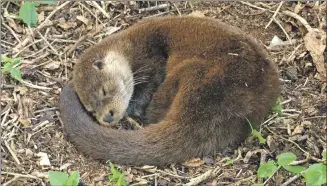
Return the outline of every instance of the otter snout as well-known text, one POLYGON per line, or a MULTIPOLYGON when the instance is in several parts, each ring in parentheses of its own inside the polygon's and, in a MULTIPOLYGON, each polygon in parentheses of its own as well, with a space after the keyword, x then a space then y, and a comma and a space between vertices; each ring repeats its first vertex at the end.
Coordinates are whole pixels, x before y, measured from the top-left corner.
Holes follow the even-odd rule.
POLYGON ((113 120, 114 122, 114 112, 112 111, 108 111, 110 112, 106 114, 103 119, 104 122, 111 123, 113 120))

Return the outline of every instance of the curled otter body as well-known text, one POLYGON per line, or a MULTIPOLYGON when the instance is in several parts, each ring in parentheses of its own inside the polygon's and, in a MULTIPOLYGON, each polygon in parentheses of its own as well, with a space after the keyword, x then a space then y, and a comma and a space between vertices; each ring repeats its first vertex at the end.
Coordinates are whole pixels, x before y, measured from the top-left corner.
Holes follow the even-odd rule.
POLYGON ((268 113, 279 94, 279 84, 277 72, 262 46, 251 37, 244 34, 239 29, 209 18, 180 17, 167 17, 146 20, 116 34, 111 35, 96 45, 88 49, 81 57, 74 70, 73 82, 62 89, 60 100, 61 118, 64 124, 64 128, 70 140, 84 153, 96 159, 103 160, 110 160, 116 163, 134 165, 162 165, 184 161, 193 157, 212 154, 228 147, 234 147, 244 140, 250 133, 249 119, 253 127, 257 127, 268 113), (143 129, 134 131, 116 130, 99 125, 88 113, 93 112, 97 120, 103 124, 119 121, 125 114, 142 118, 145 122, 151 124, 143 129))

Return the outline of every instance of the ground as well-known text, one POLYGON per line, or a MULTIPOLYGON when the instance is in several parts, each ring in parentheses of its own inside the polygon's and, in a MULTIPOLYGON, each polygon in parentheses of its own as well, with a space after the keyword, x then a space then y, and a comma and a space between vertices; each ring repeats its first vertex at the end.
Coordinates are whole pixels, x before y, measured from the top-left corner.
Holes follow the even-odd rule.
MULTIPOLYGON (((129 185, 179 185, 187 183, 195 185, 249 185, 266 181, 256 177, 259 165, 269 160, 274 160, 281 152, 294 152, 297 156, 297 164, 307 167, 313 163, 322 162, 322 152, 326 150, 326 95, 324 62, 322 57, 326 54, 325 48, 326 14, 326 2, 310 2, 306 3, 288 2, 283 3, 261 2, 180 2, 176 3, 160 2, 156 3, 152 2, 67 2, 62 1, 54 5, 41 5, 37 7, 38 21, 36 28, 27 28, 25 24, 14 16, 18 14, 22 2, 1 2, 1 53, 13 58, 22 57, 20 68, 24 82, 17 82, 7 74, 2 74, 1 99, 1 153, 2 158, 1 181, 2 185, 49 185, 47 181, 47 171, 54 170, 70 172, 76 170, 80 172, 83 180, 90 185, 112 185, 108 181, 109 167, 81 154, 66 138, 59 118, 60 114, 58 107, 59 95, 63 84, 71 78, 71 72, 75 62, 84 50, 100 41, 103 37, 127 28, 141 18, 171 15, 177 16, 191 14, 195 16, 206 16, 215 18, 239 27, 246 33, 252 35, 265 45, 273 61, 277 64, 282 86, 281 102, 283 110, 281 114, 271 114, 261 126, 261 133, 268 143, 261 145, 255 137, 249 137, 239 148, 217 156, 194 160, 190 163, 172 165, 165 167, 132 167, 117 165, 124 173, 129 185), (318 42, 314 44, 315 50, 310 50, 310 46, 305 42, 305 36, 308 32, 308 27, 320 29, 321 35, 308 40, 318 42), (289 11, 302 18, 309 23, 306 28, 299 20, 284 12, 289 11), (195 180, 200 180, 202 184, 197 184, 195 180), (280 39, 275 42, 274 37, 280 39)), ((266 185, 305 185, 304 179, 281 170, 266 182, 266 185)))

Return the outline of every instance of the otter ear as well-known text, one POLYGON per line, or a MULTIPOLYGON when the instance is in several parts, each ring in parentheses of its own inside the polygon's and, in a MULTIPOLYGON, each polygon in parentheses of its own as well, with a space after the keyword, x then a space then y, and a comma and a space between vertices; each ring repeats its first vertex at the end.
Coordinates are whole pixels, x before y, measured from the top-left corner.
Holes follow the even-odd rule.
POLYGON ((102 70, 104 66, 104 64, 102 60, 96 60, 92 65, 95 69, 100 70, 102 70))

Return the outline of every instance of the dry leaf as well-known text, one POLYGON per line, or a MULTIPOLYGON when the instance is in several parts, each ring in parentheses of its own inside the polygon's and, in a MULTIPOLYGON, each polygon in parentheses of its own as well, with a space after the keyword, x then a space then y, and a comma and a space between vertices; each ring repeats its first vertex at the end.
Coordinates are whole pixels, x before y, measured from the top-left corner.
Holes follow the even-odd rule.
POLYGON ((60 166, 59 170, 63 170, 68 168, 71 164, 72 163, 67 163, 65 164, 60 166))
POLYGON ((19 25, 17 25, 15 21, 11 18, 6 18, 7 21, 9 26, 16 32, 22 34, 23 32, 23 28, 19 25))
POLYGON ((305 35, 304 40, 304 42, 307 49, 310 53, 312 57, 317 70, 321 77, 321 80, 325 82, 326 80, 326 69, 324 65, 324 58, 323 53, 326 47, 326 33, 319 29, 312 29, 305 35))
POLYGON ((44 11, 42 11, 42 12, 38 14, 38 23, 42 23, 43 22, 45 18, 44 15, 44 11))
POLYGON ((52 61, 52 62, 45 65, 44 67, 45 69, 54 70, 58 69, 60 66, 60 62, 56 61, 52 61))
POLYGON ((24 126, 22 127, 26 128, 30 127, 30 123, 29 120, 25 119, 19 119, 19 122, 24 126))
POLYGON ((292 135, 301 134, 302 133, 304 129, 303 126, 299 125, 297 126, 296 126, 292 133, 292 135))
POLYGON ((86 25, 89 25, 89 20, 86 18, 82 16, 77 16, 76 18, 82 22, 86 25))
POLYGON ((188 16, 199 17, 205 17, 205 13, 201 11, 193 11, 192 13, 188 14, 188 16))
POLYGON ((36 154, 36 156, 40 157, 39 164, 39 165, 44 166, 44 165, 47 166, 51 166, 50 161, 47 154, 43 152, 38 152, 40 153, 36 154))
POLYGON ((204 161, 199 158, 195 158, 193 159, 192 159, 183 163, 184 166, 191 167, 198 167, 204 164, 204 161))
POLYGON ((65 30, 69 30, 67 29, 73 28, 77 26, 77 23, 75 22, 64 22, 60 23, 57 25, 65 30))
POLYGON ((27 93, 28 89, 27 88, 23 86, 20 86, 16 89, 18 89, 20 95, 25 95, 27 93))
POLYGON ((122 28, 120 27, 109 27, 107 30, 107 35, 110 35, 120 30, 122 28))

